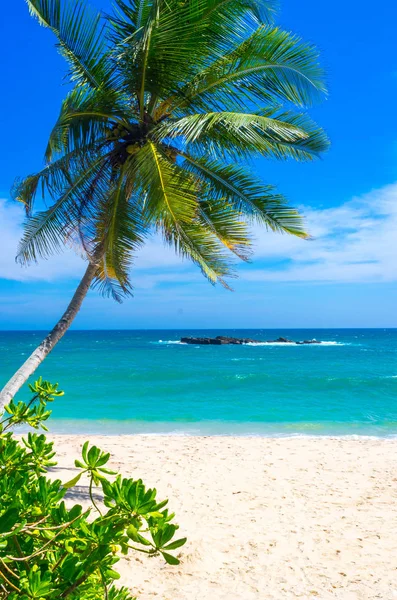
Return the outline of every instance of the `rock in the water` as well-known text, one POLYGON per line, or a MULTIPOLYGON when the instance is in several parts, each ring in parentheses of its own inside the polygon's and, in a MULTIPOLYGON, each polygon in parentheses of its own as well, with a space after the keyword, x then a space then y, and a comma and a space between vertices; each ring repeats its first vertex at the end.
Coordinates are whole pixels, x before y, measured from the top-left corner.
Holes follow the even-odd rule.
POLYGON ((232 345, 255 344, 271 343, 290 344, 296 344, 300 345, 307 344, 321 344, 321 342, 316 340, 293 341, 283 337, 280 337, 275 340, 270 340, 264 341, 247 338, 237 338, 225 336, 218 336, 214 338, 200 337, 195 338, 193 337, 185 337, 181 338, 181 343, 200 345, 232 345))

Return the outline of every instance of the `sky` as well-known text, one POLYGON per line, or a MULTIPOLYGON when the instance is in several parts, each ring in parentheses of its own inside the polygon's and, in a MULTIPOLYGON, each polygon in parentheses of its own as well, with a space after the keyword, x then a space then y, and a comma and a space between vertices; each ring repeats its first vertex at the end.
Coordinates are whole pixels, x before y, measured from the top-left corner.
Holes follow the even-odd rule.
MULTIPOLYGON (((157 239, 152 239, 136 258, 133 270, 134 297, 119 305, 91 290, 74 325, 75 329, 195 328, 397 327, 397 123, 394 116, 397 87, 397 39, 395 35, 397 2, 385 0, 375 7, 367 0, 301 0, 282 0, 278 24, 318 46, 327 75, 329 97, 311 111, 311 115, 325 128, 332 142, 331 149, 318 161, 309 164, 256 160, 254 169, 265 181, 276 185, 305 216, 312 238, 311 242, 255 229, 255 253, 251 264, 239 266, 233 293, 208 284, 194 265, 178 258, 157 239)), ((23 221, 23 210, 11 198, 10 191, 14 179, 41 169, 47 139, 67 89, 64 82, 65 64, 55 49, 53 36, 30 17, 24 0, 15 0, 5 8, 6 17, 0 23, 0 124, 2 144, 0 166, 0 329, 48 329, 59 318, 73 293, 85 266, 81 258, 69 251, 28 268, 18 266, 14 259, 23 221)), ((95 7, 108 10, 107 0, 94 0, 95 7)))

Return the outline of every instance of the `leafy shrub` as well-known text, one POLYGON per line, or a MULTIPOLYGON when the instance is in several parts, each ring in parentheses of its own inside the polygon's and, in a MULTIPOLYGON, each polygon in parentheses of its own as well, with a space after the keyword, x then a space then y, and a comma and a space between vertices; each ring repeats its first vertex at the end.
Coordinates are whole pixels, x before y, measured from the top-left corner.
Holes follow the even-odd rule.
POLYGON ((185 544, 185 538, 172 541, 178 527, 172 523, 173 517, 165 507, 168 501, 158 502, 155 489, 146 489, 141 480, 126 479, 106 468, 110 455, 86 442, 83 447, 81 460, 74 461, 79 473, 69 482, 53 481, 46 477, 48 470, 56 464, 52 441, 48 442, 44 434, 30 433, 20 441, 12 431, 15 425, 24 424, 36 429, 45 428, 44 423, 51 414, 46 405, 62 394, 57 385, 53 385, 41 379, 29 387, 34 395, 28 403, 11 401, 0 418, 0 598, 27 600, 77 599, 86 600, 132 600, 127 588, 116 588, 112 582, 120 577, 114 567, 122 554, 126 555, 132 549, 152 556, 161 554, 169 564, 174 565, 180 562, 171 552, 185 544), (93 505, 86 510, 77 504, 68 509, 63 499, 67 491, 75 486, 84 474, 89 478, 89 494, 93 505), (103 496, 103 509, 94 502, 93 485, 100 486, 103 496))

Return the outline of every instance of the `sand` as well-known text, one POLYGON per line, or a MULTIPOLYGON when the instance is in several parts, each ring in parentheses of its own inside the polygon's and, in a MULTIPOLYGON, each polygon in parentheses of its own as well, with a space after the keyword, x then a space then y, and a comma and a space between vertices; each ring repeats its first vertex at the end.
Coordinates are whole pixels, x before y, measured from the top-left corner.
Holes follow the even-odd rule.
MULTIPOLYGON (((144 479, 146 484, 157 488, 160 498, 167 497, 180 525, 179 537, 188 536, 188 543, 180 551, 181 564, 176 567, 165 565, 162 559, 133 554, 116 565, 122 576, 120 582, 130 587, 140 600, 273 600, 292 599, 393 600, 397 599, 397 440, 368 438, 288 438, 145 436, 92 436, 90 441, 113 454, 111 464, 126 475, 144 479)), ((53 474, 66 480, 72 477, 73 460, 86 436, 54 436, 59 454, 59 466, 53 474)), ((87 489, 83 483, 78 489, 84 499, 87 489)))

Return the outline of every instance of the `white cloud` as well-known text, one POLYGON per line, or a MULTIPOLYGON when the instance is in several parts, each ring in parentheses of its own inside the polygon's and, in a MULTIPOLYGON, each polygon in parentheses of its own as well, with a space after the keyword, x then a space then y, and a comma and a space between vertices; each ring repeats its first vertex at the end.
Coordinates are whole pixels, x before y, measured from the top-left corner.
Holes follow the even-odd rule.
POLYGON ((23 207, 15 203, 8 202, 4 199, 0 199, 0 278, 19 281, 48 281, 73 277, 79 277, 83 271, 84 267, 83 261, 74 253, 68 249, 63 254, 57 255, 45 261, 41 261, 28 267, 23 267, 15 262, 15 258, 19 242, 22 232, 22 225, 24 218, 24 214, 23 207))
POLYGON ((135 262, 135 268, 140 270, 157 269, 171 269, 177 267, 179 271, 182 266, 189 267, 191 262, 182 259, 169 247, 164 244, 159 236, 154 236, 147 241, 144 247, 140 250, 135 262))
MULTIPOLYGON (((324 208, 301 207, 307 219, 308 228, 313 237, 312 241, 304 241, 290 236, 268 233, 261 229, 255 230, 256 248, 253 264, 240 270, 240 276, 243 281, 369 282, 384 282, 397 281, 397 184, 393 184, 336 207, 324 208)), ((63 254, 23 269, 15 263, 14 257, 22 230, 23 212, 19 206, 0 199, 0 278, 22 281, 35 280, 49 281, 78 277, 84 269, 84 262, 69 249, 63 254)), ((159 238, 152 238, 135 260, 135 267, 137 287, 148 290, 160 282, 175 283, 199 282, 199 272, 186 261, 182 261, 171 249, 165 247, 159 238)))
POLYGON ((354 282, 377 282, 397 280, 397 183, 372 192, 339 206, 326 209, 303 208, 309 231, 314 238, 308 242, 293 237, 257 232, 256 259, 269 259, 273 261, 283 261, 283 265, 275 268, 253 268, 245 270, 242 277, 247 280, 354 282))

